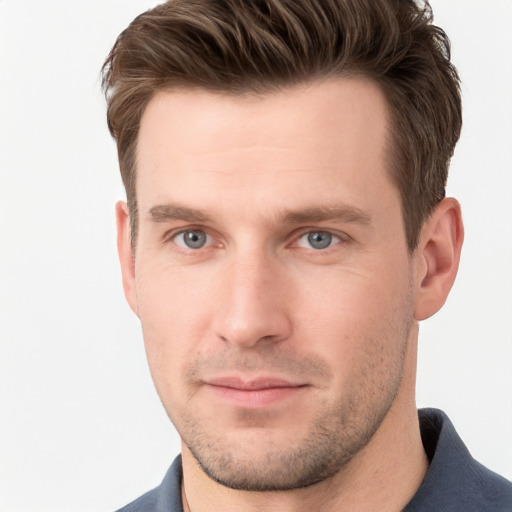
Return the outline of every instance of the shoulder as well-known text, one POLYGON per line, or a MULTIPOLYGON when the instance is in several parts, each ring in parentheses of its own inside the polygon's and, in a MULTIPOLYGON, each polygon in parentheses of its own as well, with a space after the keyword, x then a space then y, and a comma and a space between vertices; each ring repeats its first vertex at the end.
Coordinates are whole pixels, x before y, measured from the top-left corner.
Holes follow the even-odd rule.
POLYGON ((512 511, 512 483, 501 476, 491 471, 479 463, 474 461, 472 485, 468 490, 468 503, 478 505, 479 509, 483 510, 501 512, 508 512, 512 511))
POLYGON ((156 508, 159 494, 160 490, 160 486, 146 493, 127 505, 118 510, 117 512, 155 512, 159 509, 156 508))
POLYGON ((492 512, 510 512, 512 508, 512 483, 488 469, 474 459, 458 435, 453 425, 447 416, 441 411, 433 409, 419 410, 419 415, 422 439, 426 452, 430 460, 430 466, 424 481, 404 512, 419 512, 429 510, 443 510, 443 512, 454 512, 470 510, 492 512))
POLYGON ((161 484, 154 489, 146 493, 127 505, 118 510, 117 512, 182 512, 181 493, 182 468, 181 461, 181 456, 178 456, 173 463, 167 472, 161 484))

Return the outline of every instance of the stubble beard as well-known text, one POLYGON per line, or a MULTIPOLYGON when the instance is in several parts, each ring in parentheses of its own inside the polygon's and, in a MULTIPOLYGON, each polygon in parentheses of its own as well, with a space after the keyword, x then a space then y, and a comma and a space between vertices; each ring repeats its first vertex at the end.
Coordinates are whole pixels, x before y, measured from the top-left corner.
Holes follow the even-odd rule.
POLYGON ((259 442, 250 443, 250 451, 246 451, 244 446, 226 443, 226 438, 216 438, 209 433, 189 431, 191 441, 185 443, 204 473, 216 482, 231 489, 257 492, 286 491, 308 487, 333 477, 367 444, 379 427, 392 403, 386 403, 380 410, 374 411, 361 422, 354 423, 350 420, 353 414, 349 411, 345 412, 329 413, 318 419, 305 437, 294 447, 288 448, 268 442, 264 435, 260 436, 259 442))
MULTIPOLYGON (((403 303, 396 305, 378 339, 366 340, 363 357, 347 381, 347 389, 333 402, 320 405, 312 399, 311 407, 318 410, 306 433, 294 439, 276 442, 262 430, 254 429, 252 437, 237 436, 230 438, 222 429, 212 430, 206 421, 199 419, 191 406, 177 411, 166 410, 184 442, 204 473, 214 481, 230 489, 257 492, 286 491, 308 487, 331 478, 342 470, 369 442, 378 430, 395 400, 401 387, 413 323, 411 289, 403 303)), ((265 366, 274 369, 292 368, 298 376, 303 372, 319 375, 329 371, 325 362, 320 360, 304 361, 291 358, 287 355, 274 356, 271 351, 262 357, 255 367, 264 359, 265 366)), ((242 366, 251 370, 251 359, 244 358, 242 366)), ((221 356, 218 360, 219 366, 224 366, 226 359, 221 356)), ((208 367, 215 363, 208 359, 204 363, 208 367)), ((237 364, 236 357, 231 359, 231 363, 237 364)), ((245 411, 249 416, 253 411, 245 411)))
MULTIPOLYGON (((185 444, 205 474, 217 483, 232 489, 256 492, 285 491, 308 487, 328 479, 341 471, 353 457, 365 447, 377 431, 396 398, 401 383, 410 325, 402 334, 404 339, 383 369, 380 358, 371 358, 366 366, 357 370, 360 377, 336 403, 321 407, 306 434, 300 439, 290 439, 286 446, 276 443, 262 431, 252 437, 231 439, 223 432, 211 432, 205 422, 198 421, 190 411, 181 413, 181 421, 174 422, 185 444)), ((386 343, 381 343, 381 351, 390 350, 386 343)), ((318 408, 318 403, 312 403, 312 408, 318 408)))

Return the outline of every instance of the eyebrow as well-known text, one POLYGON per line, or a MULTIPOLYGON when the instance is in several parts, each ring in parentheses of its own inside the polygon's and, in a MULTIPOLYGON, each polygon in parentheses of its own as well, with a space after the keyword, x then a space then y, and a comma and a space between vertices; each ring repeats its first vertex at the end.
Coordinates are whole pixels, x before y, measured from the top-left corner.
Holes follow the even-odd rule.
POLYGON ((190 222, 206 222, 210 220, 210 218, 204 211, 173 204, 166 204, 162 205, 157 205, 150 208, 148 213, 154 222, 165 222, 175 220, 180 220, 190 222))
POLYGON ((285 212, 283 216, 284 223, 291 224, 302 224, 314 222, 330 221, 334 220, 365 225, 370 224, 372 220, 369 213, 355 207, 347 205, 337 205, 333 206, 325 206, 306 208, 301 210, 285 212))
MULTIPOLYGON (((303 224, 334 220, 365 225, 371 224, 372 220, 370 214, 358 208, 348 205, 326 206, 307 207, 299 210, 288 210, 278 213, 277 218, 278 222, 286 224, 303 224)), ((157 223, 178 220, 189 222, 208 222, 212 219, 205 211, 176 204, 164 204, 151 207, 148 212, 152 221, 157 223)))

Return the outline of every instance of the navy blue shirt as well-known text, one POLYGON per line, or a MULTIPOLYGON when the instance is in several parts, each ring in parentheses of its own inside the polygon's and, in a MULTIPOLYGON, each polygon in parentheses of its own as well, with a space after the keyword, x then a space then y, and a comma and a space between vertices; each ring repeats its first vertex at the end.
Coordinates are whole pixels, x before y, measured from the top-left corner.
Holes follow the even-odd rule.
MULTIPOLYGON (((428 471, 422 484, 403 512, 512 512, 512 483, 486 468, 473 459, 448 418, 443 412, 435 409, 420 409, 419 414, 422 441, 430 463, 428 471)), ((181 456, 173 462, 160 486, 148 492, 130 504, 122 508, 117 512, 183 512, 180 491, 182 475, 181 456)))

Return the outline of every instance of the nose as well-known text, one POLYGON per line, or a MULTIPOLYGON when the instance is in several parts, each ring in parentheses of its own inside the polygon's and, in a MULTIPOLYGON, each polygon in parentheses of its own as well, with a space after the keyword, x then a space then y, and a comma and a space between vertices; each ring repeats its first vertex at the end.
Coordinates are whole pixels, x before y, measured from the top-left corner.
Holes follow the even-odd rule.
POLYGON ((216 317, 214 321, 214 328, 216 336, 224 342, 243 348, 247 348, 263 342, 276 342, 284 340, 290 336, 292 328, 289 314, 290 292, 285 273, 274 263, 262 255, 234 258, 225 268, 220 286, 219 301, 216 317))

